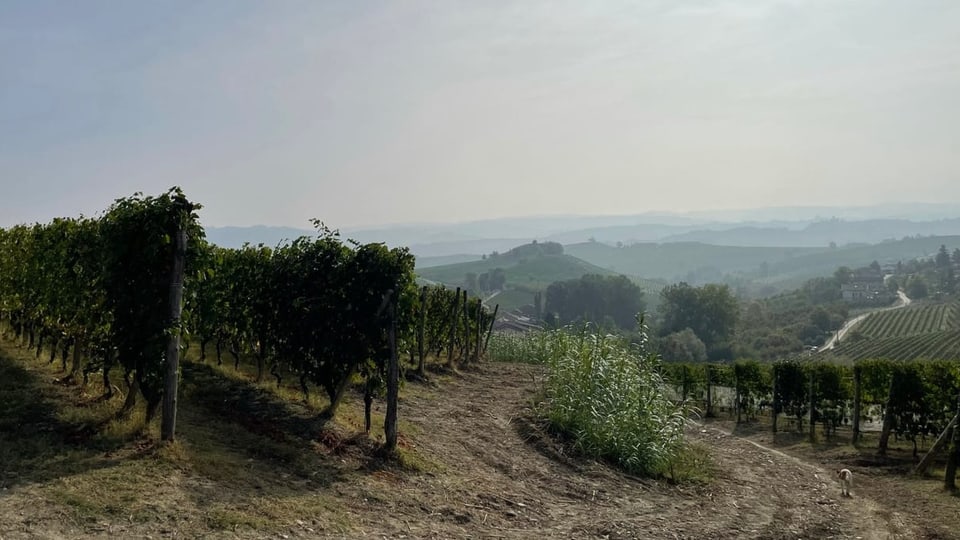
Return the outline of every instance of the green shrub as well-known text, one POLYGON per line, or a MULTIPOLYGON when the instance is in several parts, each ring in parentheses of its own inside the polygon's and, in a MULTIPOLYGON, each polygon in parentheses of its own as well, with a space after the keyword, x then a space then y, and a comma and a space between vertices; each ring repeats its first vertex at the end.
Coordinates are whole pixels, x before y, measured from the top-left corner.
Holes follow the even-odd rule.
POLYGON ((546 370, 538 412, 554 430, 572 439, 576 448, 585 455, 610 460, 629 472, 646 475, 662 474, 667 471, 683 450, 683 430, 686 414, 685 406, 673 403, 664 393, 665 384, 659 372, 660 358, 637 345, 632 345, 619 336, 597 334, 585 328, 577 332, 563 329, 499 338, 494 358, 508 357, 513 360, 542 363, 546 370))

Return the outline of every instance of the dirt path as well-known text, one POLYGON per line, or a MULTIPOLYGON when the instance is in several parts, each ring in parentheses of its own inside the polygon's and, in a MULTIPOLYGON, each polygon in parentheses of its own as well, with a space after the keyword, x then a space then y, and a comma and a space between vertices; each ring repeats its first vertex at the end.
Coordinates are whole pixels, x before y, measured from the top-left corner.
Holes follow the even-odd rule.
POLYGON ((396 527, 378 531, 388 535, 407 534, 415 537, 554 538, 815 538, 911 539, 939 537, 915 528, 908 517, 861 496, 843 499, 829 472, 772 449, 712 428, 695 427, 689 436, 707 446, 716 463, 715 481, 706 487, 671 486, 661 482, 633 478, 599 464, 564 456, 561 449, 528 423, 533 370, 525 366, 493 365, 446 383, 434 393, 406 399, 400 413, 424 430, 415 440, 421 451, 442 461, 442 472, 399 480, 402 504, 394 518, 380 524, 396 527))

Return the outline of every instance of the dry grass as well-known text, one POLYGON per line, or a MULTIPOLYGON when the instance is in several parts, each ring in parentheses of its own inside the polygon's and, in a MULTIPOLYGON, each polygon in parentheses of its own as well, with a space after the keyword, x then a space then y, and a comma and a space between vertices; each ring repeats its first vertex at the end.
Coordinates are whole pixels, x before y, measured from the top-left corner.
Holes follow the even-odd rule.
MULTIPOLYGON (((323 422, 318 415, 327 405, 322 393, 314 390, 305 402, 297 381, 289 376, 279 388, 273 378, 255 384, 255 375, 248 366, 198 364, 189 358, 184 361, 176 443, 160 445, 158 424, 143 425, 144 411, 138 408, 128 419, 116 418, 123 396, 102 401, 103 387, 98 377, 82 387, 60 383, 59 363, 49 364, 6 342, 0 348, 0 490, 28 490, 42 506, 42 514, 73 531, 121 533, 125 530, 176 530, 184 534, 203 535, 215 530, 258 535, 293 529, 348 533, 350 520, 338 498, 354 484, 354 480, 383 465, 375 442, 383 438, 383 414, 375 410, 370 438, 363 434, 362 401, 349 397, 333 422, 323 422)), ((438 469, 401 438, 398 466, 411 472, 438 469)), ((43 527, 31 516, 38 508, 20 508, 18 512, 34 531, 43 527)), ((401 434, 414 432, 413 425, 400 421, 401 434)), ((0 505, 0 512, 18 510, 0 505)))

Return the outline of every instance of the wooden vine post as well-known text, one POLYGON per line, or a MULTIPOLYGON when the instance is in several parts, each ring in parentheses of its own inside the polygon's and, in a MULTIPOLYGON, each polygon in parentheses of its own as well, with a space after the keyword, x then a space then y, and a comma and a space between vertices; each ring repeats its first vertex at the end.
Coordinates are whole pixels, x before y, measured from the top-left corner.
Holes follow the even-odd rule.
POLYGON ((473 359, 476 363, 479 361, 481 349, 482 323, 481 325, 483 308, 481 299, 477 297, 476 324, 476 329, 473 359))
POLYGON ((418 323, 417 339, 418 353, 419 355, 417 373, 421 377, 425 376, 425 358, 426 354, 425 347, 425 332, 428 296, 428 287, 425 286, 421 288, 420 297, 420 315, 418 323))
POLYGON ((175 236, 174 256, 169 295, 170 323, 171 332, 168 341, 166 355, 166 369, 162 407, 161 436, 162 441, 173 441, 175 433, 178 390, 180 333, 185 266, 187 235, 184 225, 180 219, 181 223, 175 236))
POLYGON ((452 368, 454 364, 454 351, 456 340, 456 333, 458 326, 460 288, 458 287, 454 296, 453 304, 451 310, 451 320, 449 339, 447 366, 448 368, 452 368))
POLYGON ((712 380, 711 376, 712 372, 712 364, 705 364, 706 384, 706 417, 713 417, 714 415, 712 405, 712 380))
POLYGON ((396 451, 397 443, 397 420, 399 377, 399 365, 397 347, 396 299, 391 299, 392 290, 387 292, 387 299, 390 319, 389 336, 390 355, 387 372, 387 406, 384 426, 385 436, 385 449, 388 453, 396 451))
POLYGON ((853 369, 854 381, 854 394, 853 415, 852 438, 852 444, 856 445, 860 439, 861 398, 862 386, 862 367, 856 364, 853 369))
POLYGON ((958 407, 957 414, 954 419, 954 428, 953 426, 950 448, 944 478, 944 488, 952 492, 956 490, 956 475, 957 469, 960 464, 960 396, 958 396, 958 407))
POLYGON ((496 304, 491 318, 483 348, 482 353, 485 357, 489 343, 492 333, 499 307, 499 304, 496 304))
POLYGON ((815 410, 816 399, 815 388, 815 371, 811 370, 810 376, 809 393, 809 438, 810 442, 815 442, 816 439, 815 428, 816 423, 815 418, 816 411, 815 410))
POLYGON ((464 363, 468 362, 470 349, 470 331, 469 308, 468 291, 463 289, 463 312, 462 314, 464 326, 464 338, 461 351, 461 361, 464 363))
POLYGON ((893 427, 894 419, 894 395, 896 374, 892 374, 889 390, 884 412, 881 434, 879 443, 878 454, 882 456, 886 455, 890 433, 893 427))
POLYGON ((742 422, 741 408, 742 396, 742 389, 743 381, 741 380, 743 374, 741 369, 737 369, 737 365, 734 366, 735 386, 735 399, 736 421, 738 425, 742 422))
POLYGON ((772 417, 771 421, 773 433, 777 433, 777 425, 780 408, 779 384, 779 371, 775 365, 773 369, 773 381, 772 385, 773 389, 772 417))

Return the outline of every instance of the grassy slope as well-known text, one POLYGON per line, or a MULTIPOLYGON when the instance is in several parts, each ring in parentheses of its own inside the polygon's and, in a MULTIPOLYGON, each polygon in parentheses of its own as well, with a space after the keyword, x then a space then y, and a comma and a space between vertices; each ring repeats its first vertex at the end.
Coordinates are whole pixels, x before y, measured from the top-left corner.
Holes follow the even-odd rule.
MULTIPOLYGON (((0 489, 20 493, 16 501, 33 500, 28 507, 0 498, 0 514, 11 518, 0 526, 0 538, 18 527, 43 537, 75 537, 79 530, 86 535, 123 536, 151 531, 161 536, 173 529, 189 536, 261 537, 266 533, 323 531, 343 535, 352 529, 347 513, 336 497, 367 497, 360 479, 368 474, 376 438, 382 438, 383 415, 374 411, 372 440, 362 435, 362 404, 348 399, 334 423, 320 424, 316 416, 325 404, 316 393, 305 403, 292 377, 279 389, 272 381, 257 385, 243 368, 184 362, 175 445, 159 446, 157 422, 145 429, 142 408, 135 411, 131 419, 115 419, 122 397, 101 401, 102 387, 93 379, 86 388, 50 383, 62 375, 57 365, 50 365, 8 342, 0 342, 0 489)), ((419 462, 400 443, 408 462, 419 462)), ((401 419, 403 433, 417 432, 401 419)), ((416 385, 407 385, 407 392, 416 392, 416 385)))

